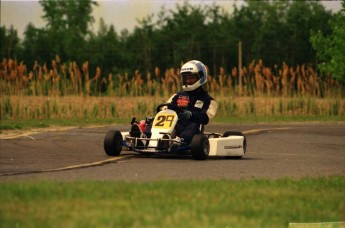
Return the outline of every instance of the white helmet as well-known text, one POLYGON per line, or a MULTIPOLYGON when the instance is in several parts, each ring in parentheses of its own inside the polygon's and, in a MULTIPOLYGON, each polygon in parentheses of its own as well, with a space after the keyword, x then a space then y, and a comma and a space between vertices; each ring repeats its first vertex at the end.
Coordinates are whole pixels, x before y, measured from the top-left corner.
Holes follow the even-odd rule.
POLYGON ((197 60, 191 60, 183 65, 181 69, 180 74, 182 81, 182 87, 184 91, 192 91, 198 88, 203 85, 207 82, 207 70, 204 64, 201 62, 197 60), (185 83, 184 76, 186 76, 187 75, 194 75, 198 76, 199 80, 192 85, 188 85, 185 83))

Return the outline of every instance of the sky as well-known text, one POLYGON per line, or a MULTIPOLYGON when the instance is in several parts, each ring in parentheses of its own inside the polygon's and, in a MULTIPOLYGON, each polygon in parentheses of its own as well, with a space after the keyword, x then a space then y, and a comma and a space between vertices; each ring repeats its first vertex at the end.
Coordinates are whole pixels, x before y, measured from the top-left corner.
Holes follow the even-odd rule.
MULTIPOLYGON (((151 14, 157 15, 163 6, 167 10, 175 8, 177 3, 179 4, 183 4, 183 0, 97 0, 99 5, 93 8, 93 15, 96 21, 93 23, 92 30, 97 33, 100 17, 104 20, 106 25, 113 25, 119 34, 123 29, 127 29, 131 32, 138 23, 138 19, 140 20, 151 14)), ((37 28, 43 28, 46 23, 42 18, 43 14, 42 8, 38 1, 39 0, 1 0, 0 5, 1 3, 1 26, 8 28, 12 25, 18 32, 18 36, 22 38, 26 27, 31 22, 37 28)), ((228 12, 232 12, 234 3, 239 5, 243 3, 241 0, 189 0, 190 3, 194 5, 203 4, 214 4, 221 6, 228 12)), ((341 4, 340 0, 335 1, 322 1, 326 8, 335 12, 341 10, 341 4)))

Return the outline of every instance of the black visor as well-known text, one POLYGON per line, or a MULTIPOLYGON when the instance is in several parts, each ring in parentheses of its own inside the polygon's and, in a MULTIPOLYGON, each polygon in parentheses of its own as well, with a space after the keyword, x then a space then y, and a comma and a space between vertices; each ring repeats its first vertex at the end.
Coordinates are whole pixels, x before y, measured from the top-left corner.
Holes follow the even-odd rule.
POLYGON ((186 85, 187 83, 187 79, 190 79, 195 78, 196 81, 199 80, 200 77, 196 74, 188 73, 183 73, 181 74, 182 80, 183 85, 186 85))

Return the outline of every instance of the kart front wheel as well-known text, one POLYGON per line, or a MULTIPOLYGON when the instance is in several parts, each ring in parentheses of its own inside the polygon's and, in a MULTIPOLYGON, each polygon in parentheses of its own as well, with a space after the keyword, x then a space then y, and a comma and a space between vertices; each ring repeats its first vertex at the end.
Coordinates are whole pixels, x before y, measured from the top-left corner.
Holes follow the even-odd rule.
POLYGON ((201 134, 198 134, 193 137, 191 144, 191 151, 193 159, 198 160, 206 160, 209 154, 209 143, 208 139, 205 135, 201 134))
POLYGON ((121 152, 122 148, 122 144, 123 138, 121 132, 119 131, 109 130, 111 131, 108 131, 104 139, 104 147, 105 153, 109 156, 119 156, 121 152))

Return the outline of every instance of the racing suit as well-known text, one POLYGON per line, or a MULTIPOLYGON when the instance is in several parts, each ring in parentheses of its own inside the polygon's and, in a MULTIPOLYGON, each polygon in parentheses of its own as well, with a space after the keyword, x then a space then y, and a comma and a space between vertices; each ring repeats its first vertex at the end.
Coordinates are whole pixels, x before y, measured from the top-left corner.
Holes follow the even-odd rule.
POLYGON ((202 126, 208 124, 209 120, 214 117, 217 111, 217 103, 202 87, 200 87, 193 91, 188 92, 186 91, 182 91, 175 94, 166 102, 175 104, 180 107, 182 111, 186 111, 191 113, 191 116, 187 118, 181 119, 177 122, 176 129, 176 135, 184 140, 185 143, 190 143, 194 135, 201 133, 202 126))

